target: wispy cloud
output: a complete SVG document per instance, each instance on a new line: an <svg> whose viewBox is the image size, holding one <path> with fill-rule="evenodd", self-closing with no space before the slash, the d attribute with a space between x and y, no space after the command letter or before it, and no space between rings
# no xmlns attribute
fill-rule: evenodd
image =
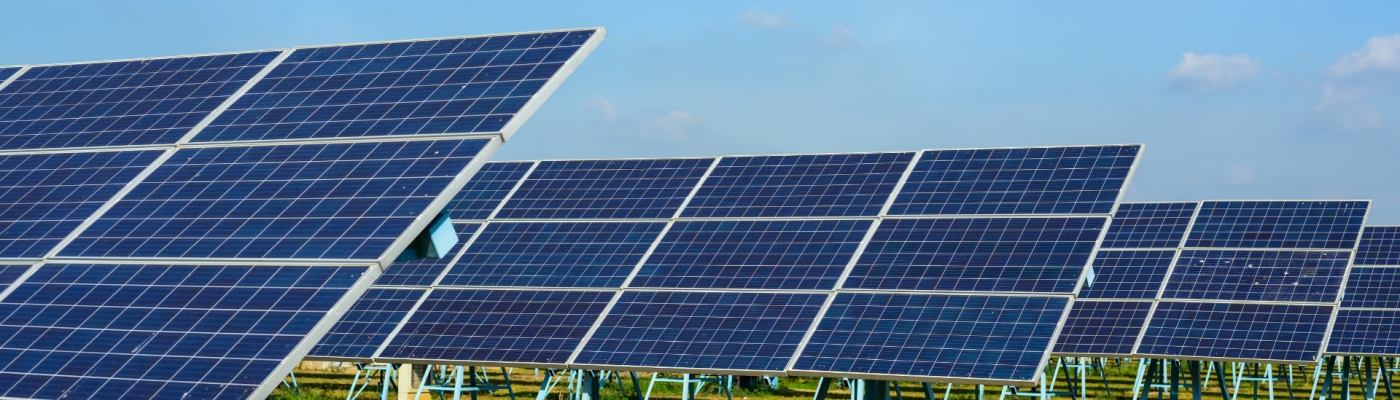
<svg viewBox="0 0 1400 400"><path fill-rule="evenodd" d="M1371 90L1363 87L1341 87L1330 84L1324 84L1322 88L1322 97L1318 104L1313 108L1318 117L1331 122L1342 129L1351 130L1361 130L1378 128L1384 120L1384 115L1369 106L1368 100L1372 95Z"/></svg>
<svg viewBox="0 0 1400 400"><path fill-rule="evenodd" d="M1198 55L1191 52L1183 53L1183 60L1167 74L1169 80L1182 87L1201 90L1222 89L1235 87L1250 81L1261 72L1260 60L1251 58L1244 54L1225 56L1218 54L1208 54Z"/></svg>
<svg viewBox="0 0 1400 400"><path fill-rule="evenodd" d="M1387 36L1373 37L1360 50L1341 57L1329 70L1333 75L1344 77L1370 72L1400 72L1400 33Z"/></svg>
<svg viewBox="0 0 1400 400"><path fill-rule="evenodd" d="M598 119L602 121L611 121L616 119L618 115L618 108L612 102L602 95L595 95L586 102L586 107L595 113Z"/></svg>
<svg viewBox="0 0 1400 400"><path fill-rule="evenodd" d="M857 46L854 35L851 29L846 26L842 23L838 23L822 36L821 41L823 47L834 50L849 49Z"/></svg>
<svg viewBox="0 0 1400 400"><path fill-rule="evenodd" d="M666 141L679 141L691 139L691 131L706 121L701 116L678 110L672 110L664 117L654 120L642 127L641 132L645 137Z"/></svg>
<svg viewBox="0 0 1400 400"><path fill-rule="evenodd" d="M774 29L782 27L795 25L795 21L786 12L780 12L776 14L772 14L761 12L756 5L751 8L739 16L740 21L745 22L758 27L769 29Z"/></svg>

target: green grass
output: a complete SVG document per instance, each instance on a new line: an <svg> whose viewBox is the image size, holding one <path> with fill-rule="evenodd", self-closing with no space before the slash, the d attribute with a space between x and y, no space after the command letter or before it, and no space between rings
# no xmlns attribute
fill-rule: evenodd
<svg viewBox="0 0 1400 400"><path fill-rule="evenodd" d="M295 373L301 388L301 396L297 397L285 386L280 387L268 398L316 400L331 399L344 400L348 394L355 369L347 364L348 368L321 370L298 369ZM1131 389L1137 373L1136 360L1125 360L1121 363L1110 360L1105 370L1109 391L1104 390L1105 378L1095 374L1088 377L1088 396L1095 400L1132 400ZM782 377L778 388L761 387L752 389L734 388L732 395L735 400L812 400L818 383L817 378L795 377ZM535 370L518 368L510 375L517 400L534 400L539 391L544 374L535 375ZM611 379L601 392L603 400L622 400L635 399L637 394L628 375L623 373L624 394ZM943 398L947 384L933 384L935 400L975 400L975 385L954 385L950 396ZM1293 399L1306 400L1314 367L1308 366L1301 369L1294 367ZM652 400L681 400L681 388L679 383L658 382L650 395ZM920 383L900 382L898 386L905 400L927 400ZM705 385L694 398L698 400L727 400L713 383ZM1212 373L1203 394L1206 399L1221 399L1218 382ZM828 399L843 400L851 398L849 389L833 383L828 393ZM559 383L547 398L551 400L569 400L567 383ZM1254 400L1254 385L1245 381L1239 391L1239 400ZM1289 399L1287 386L1281 381L1275 383L1274 392L1276 400ZM372 384L356 399L378 399L378 385ZM1003 388L989 385L984 390L986 400L996 400ZM499 390L494 393L479 395L484 399L508 400L505 390ZM652 374L639 372L641 391L646 392ZM1360 386L1353 378L1351 383L1353 399L1363 399ZM489 380L493 383L501 383L500 369L490 368ZM1055 390L1065 390L1065 375L1058 370ZM1259 384L1258 399L1267 399L1267 384ZM1192 394L1190 388L1182 388L1179 399L1190 399ZM1340 379L1334 381L1334 398L1340 398ZM1036 398L1007 396L1008 400L1032 400ZM1158 392L1154 392L1145 399L1158 399ZM1161 393L1162 400L1170 400L1170 393ZM1378 398L1384 398L1384 388L1382 384ZM1229 385L1231 377L1228 370L1225 377ZM396 394L391 392L390 399L397 399ZM430 399L426 392L420 399ZM1279 366L1279 377L1284 374ZM1190 377L1182 376L1183 382ZM680 377L673 374L665 376Z"/></svg>

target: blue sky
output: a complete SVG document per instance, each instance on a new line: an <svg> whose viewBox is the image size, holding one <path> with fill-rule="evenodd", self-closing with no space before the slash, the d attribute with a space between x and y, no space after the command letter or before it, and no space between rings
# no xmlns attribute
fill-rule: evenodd
<svg viewBox="0 0 1400 400"><path fill-rule="evenodd" d="M1400 4L1376 2L1259 3L1173 2L1164 5L1120 2L977 2L973 4L899 1L646 3L381 1L245 2L9 1L0 15L0 65L53 63L238 51L298 46L604 26L610 36L497 155L496 159L651 157L910 150L932 148L1147 143L1147 151L1126 197L1132 201L1220 199L1374 199L1371 224L1400 224L1400 23Z"/></svg>

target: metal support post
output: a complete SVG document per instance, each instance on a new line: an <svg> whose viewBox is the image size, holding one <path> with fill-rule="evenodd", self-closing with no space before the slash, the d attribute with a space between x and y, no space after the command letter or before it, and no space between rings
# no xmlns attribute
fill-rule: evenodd
<svg viewBox="0 0 1400 400"><path fill-rule="evenodd" d="M827 396L828 391L831 384L832 378L826 378L822 377L824 378L819 378L815 392L813 400L825 400ZM932 399L931 395L928 399Z"/></svg>
<svg viewBox="0 0 1400 400"><path fill-rule="evenodd" d="M935 400L935 399L932 387L930 383L925 382L921 384L927 400ZM1042 378L1042 386L1044 380Z"/></svg>
<svg viewBox="0 0 1400 400"><path fill-rule="evenodd" d="M1202 384L1200 361L1196 361L1187 361L1192 376L1193 400L1202 400Z"/></svg>

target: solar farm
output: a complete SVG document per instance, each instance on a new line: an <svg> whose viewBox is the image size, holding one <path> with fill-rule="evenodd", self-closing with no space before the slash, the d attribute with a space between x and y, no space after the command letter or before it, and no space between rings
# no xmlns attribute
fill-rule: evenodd
<svg viewBox="0 0 1400 400"><path fill-rule="evenodd" d="M978 398L1117 398L1233 396L1243 386L1287 387L1289 396L1390 398L1400 338L1400 227L1367 226L1369 200L1216 200L1130 203L1121 201L1147 146L1136 144L676 158L490 161L491 157L607 35L603 28L582 29L71 64L0 66L0 399L232 399L301 396L297 367L311 361L353 371L348 398L526 397L601 400L604 395L647 400L660 382L658 397L732 396L732 391L801 387L803 396L860 400Z"/></svg>

